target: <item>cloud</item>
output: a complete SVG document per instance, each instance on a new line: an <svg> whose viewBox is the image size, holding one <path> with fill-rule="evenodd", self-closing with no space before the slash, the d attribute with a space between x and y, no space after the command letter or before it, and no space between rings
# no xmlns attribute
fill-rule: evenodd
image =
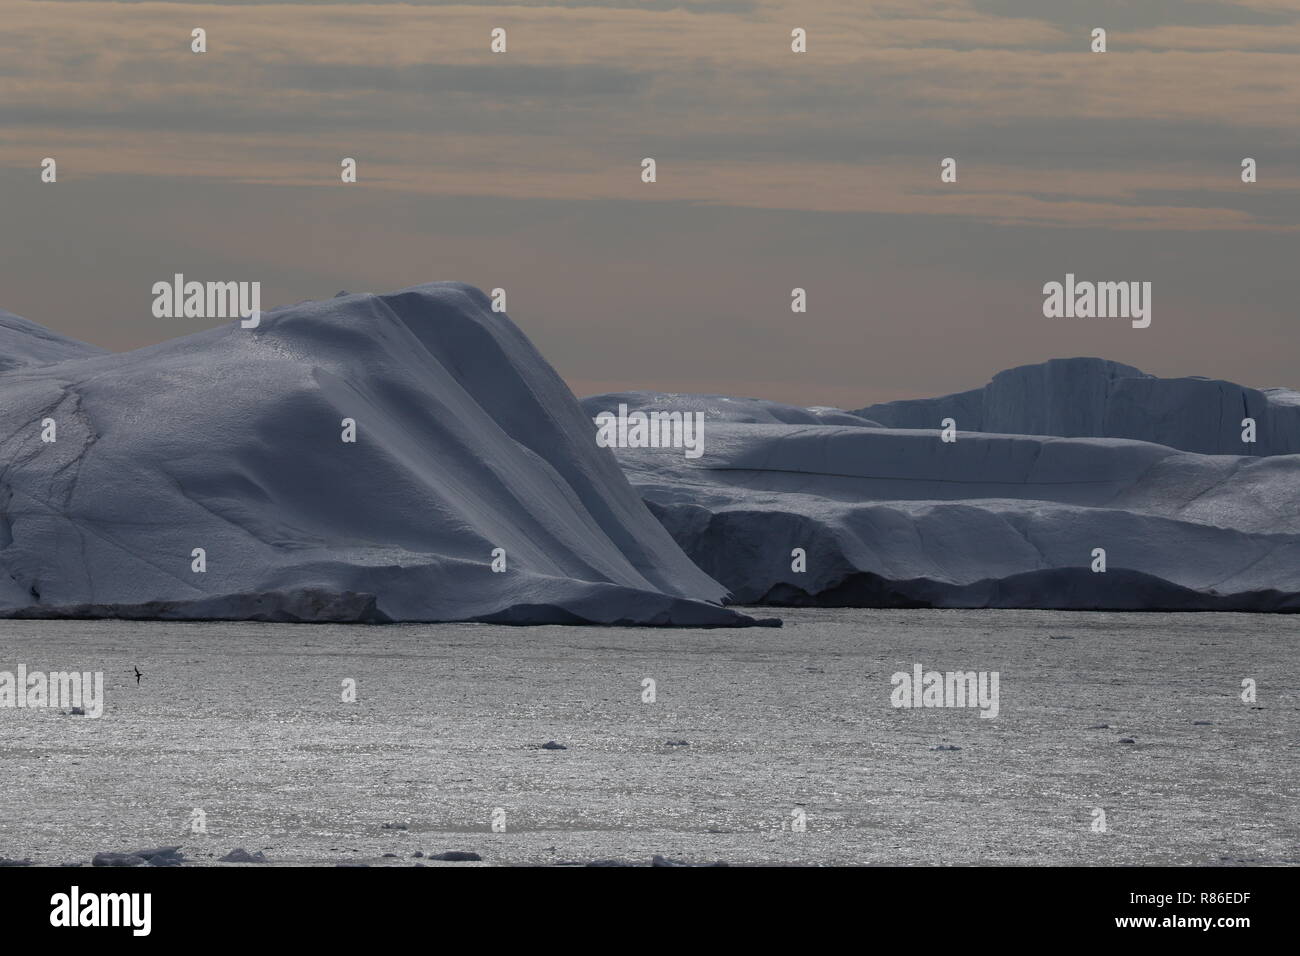
<svg viewBox="0 0 1300 956"><path fill-rule="evenodd" d="M0 37L0 185L10 229L1 249L16 279L0 306L67 320L129 345L182 332L137 316L136 289L173 258L179 270L239 276L260 269L278 301L335 292L341 286L381 289L437 277L519 287L538 342L577 381L688 387L724 361L750 390L812 400L870 400L976 384L1001 365L1084 349L1168 371L1170 350L1200 347L1208 365L1181 369L1252 379L1246 358L1228 360L1236 340L1210 313L1244 285L1252 301L1232 313L1249 334L1242 355L1279 374L1289 357L1263 345L1295 301L1295 283L1264 268L1300 227L1300 145L1292 118L1300 93L1300 12L1294 2L1102 4L1052 0L941 0L565 3L184 3L23 1ZM1177 302L1203 346L1165 333L1188 325L1166 318L1148 340L1034 322L1032 292L1067 265L1148 273L1161 280L1161 316ZM937 361L928 381L905 382L929 361L920 333L987 360L974 381L950 382L960 362ZM791 324L782 300L795 283L817 288L815 325ZM864 326L888 368L879 383L854 380ZM655 379L694 324L704 327L699 354L676 362L675 381ZM1015 343L982 343L981 320L1007 318ZM1091 25L1108 28L1111 53L1087 52ZM59 278L70 267L102 291L82 295ZM59 159L58 186L38 182L41 157ZM509 53L490 53L489 29L508 28ZM361 182L342 185L339 161L357 158ZM1240 183L1240 159L1258 159L1260 182ZM792 27L808 29L809 53L790 53ZM958 182L939 183L939 160L957 158ZM189 52L193 27L208 30L209 53ZM642 157L657 158L659 182L640 182ZM772 363L764 350L798 359Z"/></svg>
<svg viewBox="0 0 1300 956"><path fill-rule="evenodd" d="M636 94L648 85L650 75L603 66L570 67L562 65L521 64L512 65L415 64L398 66L291 63L270 66L261 71L261 79L272 88L301 90L325 93L371 91L433 95L448 93L474 93L500 97L562 97Z"/></svg>
<svg viewBox="0 0 1300 956"><path fill-rule="evenodd" d="M1283 3L1275 5L1221 2L1217 0L1143 0L1139 4L1126 0L985 0L969 0L975 10L997 16L1039 19L1074 30L1097 27L1130 31L1174 24L1198 27L1242 24L1271 25L1292 22L1294 11L1288 11Z"/></svg>

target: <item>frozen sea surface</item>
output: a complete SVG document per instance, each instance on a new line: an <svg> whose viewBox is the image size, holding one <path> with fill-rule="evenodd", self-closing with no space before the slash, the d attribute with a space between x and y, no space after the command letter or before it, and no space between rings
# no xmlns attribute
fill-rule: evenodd
<svg viewBox="0 0 1300 956"><path fill-rule="evenodd" d="M108 700L99 720L44 710L0 709L0 856L54 864L88 862L94 853L179 843L187 857L207 863L240 845L280 863L410 865L415 851L470 850L490 864L649 860L653 854L690 862L847 864L974 863L1294 864L1300 862L1300 803L1296 751L1300 722L1296 669L1300 618L1277 615L810 609L783 611L785 629L677 630L471 625L350 626L281 624L0 621L0 670L103 670ZM982 720L975 709L893 709L890 676L916 663L930 669L999 671L1000 716ZM206 813L207 835L188 831L194 807ZM341 702L342 681L356 680L357 703ZM1245 677L1258 683L1255 704L1240 699ZM642 702L644 677L656 681L656 702ZM1094 807L1105 810L1107 832L1093 832ZM506 832L492 832L493 809L504 809ZM806 814L806 832L790 829L796 808ZM554 739L567 750L534 749Z"/></svg>

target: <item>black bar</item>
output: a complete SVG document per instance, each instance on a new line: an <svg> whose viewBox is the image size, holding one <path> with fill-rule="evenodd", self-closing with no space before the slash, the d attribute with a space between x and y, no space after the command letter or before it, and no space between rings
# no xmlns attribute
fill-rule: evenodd
<svg viewBox="0 0 1300 956"><path fill-rule="evenodd" d="M1263 930L1277 935L1293 924L1294 871L1287 868L856 868L694 867L695 874L610 873L595 867L496 868L455 865L425 866L288 868L272 867L0 868L0 895L7 943L37 937L76 943L137 940L288 943L396 940L412 934L457 945L508 929L511 924L584 934L612 918L625 919L634 934L674 926L674 934L696 922L732 933L807 932L843 927L859 939L896 931L947 945L1002 939L1073 941L1098 938L1185 944L1195 938L1230 947ZM149 893L149 936L136 937L132 926L52 926L56 894L70 895L75 885L82 905L89 894ZM1249 925L1188 925L1187 920L1244 918ZM1154 926L1118 925L1118 920L1154 918Z"/></svg>

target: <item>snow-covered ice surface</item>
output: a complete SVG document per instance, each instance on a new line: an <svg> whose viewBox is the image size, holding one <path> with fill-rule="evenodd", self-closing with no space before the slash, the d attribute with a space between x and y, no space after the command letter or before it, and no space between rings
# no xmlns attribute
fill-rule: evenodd
<svg viewBox="0 0 1300 956"><path fill-rule="evenodd" d="M828 424L858 426L878 426L882 424L844 410L822 406L806 408L760 399L684 393L667 393L648 391L633 391L595 395L582 399L582 407L594 418L602 412L619 415L621 406L625 406L629 415L634 411L671 413L702 412L708 422L728 422L752 424Z"/></svg>
<svg viewBox="0 0 1300 956"><path fill-rule="evenodd" d="M695 863L932 863L1281 865L1300 863L1295 742L1300 735L1300 699L1294 673L1300 617L1275 615L815 609L785 611L785 629L510 628L492 625L310 626L238 622L0 621L0 668L104 670L105 714L96 720L45 710L3 710L0 857L86 864L94 854L178 843L187 858L210 864L236 847L263 852L272 863L413 865L413 852L476 851L485 865L614 859L646 864L654 854ZM892 709L890 675L914 665L1000 672L997 719L964 708ZM194 807L206 812L207 834L188 832ZM357 702L340 702L340 681L357 680ZM1240 681L1257 680L1257 703L1242 702ZM656 703L641 702L644 677L657 680ZM806 811L806 833L788 829L795 808ZM1094 807L1106 811L1107 833L1093 833ZM506 832L490 832L496 807L504 809ZM533 749L553 739L567 750Z"/></svg>
<svg viewBox="0 0 1300 956"><path fill-rule="evenodd" d="M940 403L922 416L933 420L927 429L851 425L751 423L731 417L708 418L716 399L653 397L652 406L666 410L705 409L704 456L689 460L675 448L618 448L617 454L629 478L684 550L743 604L915 607L1011 607L1080 609L1300 611L1300 454L1256 456L1206 455L1124 438L994 434L961 430L975 416ZM1027 407L1018 425L1079 430L1085 426L1067 419L1079 406L1020 395ZM1276 450L1295 438L1300 424L1286 405L1258 410L1261 434L1269 434ZM1162 413L1166 434L1187 436L1214 423L1195 402L1179 408L1186 421ZM959 423L956 442L940 441L939 422L950 413ZM1094 360L1060 363L1067 380ZM1094 548L1105 550L1106 572L1093 572ZM796 570L794 549L806 552L806 570ZM583 401L589 413L609 396ZM886 418L877 405L861 414Z"/></svg>
<svg viewBox="0 0 1300 956"><path fill-rule="evenodd" d="M736 625L751 619L718 605L726 592L690 562L630 489L611 454L596 447L593 426L565 385L522 333L477 290L459 283L432 283L385 295L344 295L267 312L253 330L231 323L131 352L114 355L65 339L7 313L0 315L0 461L0 615L312 621L444 621ZM340 441L345 417L356 420L357 442ZM206 573L191 570L195 548L206 551ZM41 441L46 417L57 423L57 441ZM506 572L490 569L496 548L505 549Z"/></svg>
<svg viewBox="0 0 1300 956"><path fill-rule="evenodd" d="M102 349L61 335L14 314L0 309L0 372L15 368L48 365L70 359L106 354Z"/></svg>

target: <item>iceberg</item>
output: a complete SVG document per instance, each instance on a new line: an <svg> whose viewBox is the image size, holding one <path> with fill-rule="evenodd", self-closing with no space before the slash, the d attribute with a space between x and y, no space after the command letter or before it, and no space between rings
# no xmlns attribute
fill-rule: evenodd
<svg viewBox="0 0 1300 956"><path fill-rule="evenodd" d="M0 437L0 616L371 622L456 621L740 627L755 621L723 605L727 590L692 563L634 493L610 452L596 448L592 423L563 382L518 328L477 289L458 283L430 283L386 295L349 294L265 312L257 329L230 323L119 355L66 339L8 313L0 314L0 400L5 411Z"/></svg>
<svg viewBox="0 0 1300 956"><path fill-rule="evenodd" d="M1159 378L1127 365L1097 358L1068 358L1001 371L984 387L937 398L897 401L869 406L854 413L893 428L938 428L942 419L953 417L959 430L1008 434L1127 438L1158 443L1182 450L1211 454L1262 456L1300 454L1300 392L1287 388L1249 388L1229 382L1198 377ZM1243 419L1256 420L1256 442L1242 442Z"/></svg>
<svg viewBox="0 0 1300 956"><path fill-rule="evenodd" d="M772 421L775 416L705 416L705 454L694 462L659 448L617 448L616 453L631 482L686 553L743 604L889 607L1300 611L1300 454L1286 454L1300 430L1289 390L1260 391L1198 379L1161 380L1115 363L1080 358L1010 371L984 390L936 399L871 406L853 414L897 427ZM1202 436L1241 411L1241 395L1270 443L1258 454L1208 454L1147 440L1093 435L1118 422L1191 445L1232 445ZM680 410L728 408L715 397L649 394L644 405ZM957 420L956 441L942 441L940 423L945 416ZM1019 434L982 431L992 425L1018 427ZM609 396L583 400L589 412ZM619 393L619 400L636 405L636 393Z"/></svg>

